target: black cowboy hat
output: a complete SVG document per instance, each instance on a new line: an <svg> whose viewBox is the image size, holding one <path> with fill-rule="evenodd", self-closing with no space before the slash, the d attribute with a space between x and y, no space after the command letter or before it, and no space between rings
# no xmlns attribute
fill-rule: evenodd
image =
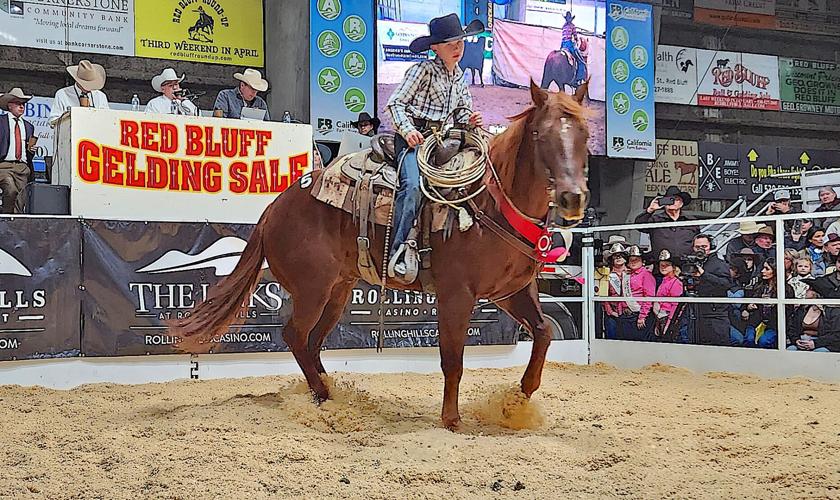
<svg viewBox="0 0 840 500"><path fill-rule="evenodd" d="M564 16L566 21L570 22L575 19L575 16L570 12L572 11L566 11Z"/></svg>
<svg viewBox="0 0 840 500"><path fill-rule="evenodd" d="M827 276L821 276L823 277L812 279L802 279L801 281L807 285L822 298L832 299L833 298L840 298L840 286L835 285L833 281Z"/></svg>
<svg viewBox="0 0 840 500"><path fill-rule="evenodd" d="M419 37L412 41L409 47L410 51L414 53L421 53L429 50L431 45L453 41L479 34L485 31L484 24L479 20L474 20L464 28L457 14L453 13L445 16L432 19L429 23L429 29L430 35Z"/></svg>
<svg viewBox="0 0 840 500"><path fill-rule="evenodd" d="M354 127L358 127L359 123L367 121L370 122L373 126L375 128L379 127L381 122L377 117L371 117L369 113L363 112L358 115L357 121L351 121L350 124Z"/></svg>
<svg viewBox="0 0 840 500"><path fill-rule="evenodd" d="M679 196L683 201L683 205L687 205L693 200L692 196L688 193L680 190L679 186L672 186L674 185L668 187L666 191L662 196Z"/></svg>

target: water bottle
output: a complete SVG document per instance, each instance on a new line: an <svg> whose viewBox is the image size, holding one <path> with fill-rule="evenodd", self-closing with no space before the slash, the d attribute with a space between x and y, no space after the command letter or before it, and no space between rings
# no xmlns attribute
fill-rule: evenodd
<svg viewBox="0 0 840 500"><path fill-rule="evenodd" d="M132 111L139 111L140 109L140 102L139 98L137 94L134 94L131 101Z"/></svg>
<svg viewBox="0 0 840 500"><path fill-rule="evenodd" d="M291 116L289 111L285 111L282 118L282 121L286 123L291 123Z"/></svg>

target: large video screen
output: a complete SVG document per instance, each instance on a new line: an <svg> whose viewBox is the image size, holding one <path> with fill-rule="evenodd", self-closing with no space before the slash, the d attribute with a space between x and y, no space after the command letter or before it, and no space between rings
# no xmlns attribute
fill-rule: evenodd
<svg viewBox="0 0 840 500"><path fill-rule="evenodd" d="M499 131L507 125L509 116L516 115L530 104L529 83L531 79L544 88L573 93L580 73L575 73L580 60L569 49L573 44L578 50L590 81L586 106L592 111L590 119L590 154L605 155L605 50L606 10L605 1L591 0L567 0L563 2L546 0L527 0L500 5L487 1L489 12L482 6L478 14L473 9L465 17L463 5L476 3L469 0L400 0L377 7L377 113L385 128L393 128L391 117L384 111L388 100L401 81L407 69L418 62L433 57L434 53L412 54L407 47L414 38L428 34L428 20L454 12L459 14L465 24L476 18L486 21L487 31L466 41L465 52L461 64L473 98L475 111L481 111L490 130Z"/></svg>

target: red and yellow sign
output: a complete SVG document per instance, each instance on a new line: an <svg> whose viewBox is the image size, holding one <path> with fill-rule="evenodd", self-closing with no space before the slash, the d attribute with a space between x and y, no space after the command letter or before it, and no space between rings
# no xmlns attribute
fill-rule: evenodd
<svg viewBox="0 0 840 500"><path fill-rule="evenodd" d="M280 193L286 190L311 169L311 127L307 125L180 116L152 115L131 112L74 108L72 114L73 177L71 184L71 210L75 216L187 221L256 222L263 209Z"/></svg>

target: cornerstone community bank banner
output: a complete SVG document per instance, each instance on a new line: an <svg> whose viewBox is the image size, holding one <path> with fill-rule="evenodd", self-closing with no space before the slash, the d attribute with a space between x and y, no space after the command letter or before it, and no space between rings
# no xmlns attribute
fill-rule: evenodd
<svg viewBox="0 0 840 500"><path fill-rule="evenodd" d="M254 223L269 203L311 169L311 125L248 121L173 115L162 115L72 107L71 119L59 124L59 147L72 151L70 169L59 168L60 179L69 179L71 194L71 214L87 218L138 219L164 221L205 221ZM72 123L69 134L63 132Z"/></svg>
<svg viewBox="0 0 840 500"><path fill-rule="evenodd" d="M264 66L263 33L263 3L259 0L28 0L0 0L0 44L57 50L145 57L246 66Z"/></svg>

